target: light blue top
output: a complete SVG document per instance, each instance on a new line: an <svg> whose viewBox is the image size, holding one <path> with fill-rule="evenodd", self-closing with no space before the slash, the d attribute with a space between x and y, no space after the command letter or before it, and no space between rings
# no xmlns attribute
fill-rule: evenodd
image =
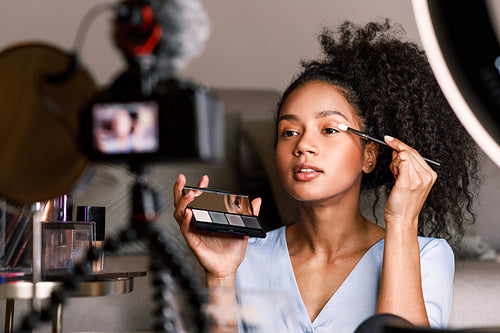
<svg viewBox="0 0 500 333"><path fill-rule="evenodd" d="M299 332L332 333L353 332L367 318L375 314L382 267L384 240L379 241L368 250L312 323L303 302L296 282L287 247L285 235L285 226L267 233L267 238L250 238L245 258L237 272L236 287L242 290L261 290L283 291L287 294L290 301L292 316L296 318ZM431 327L436 328L442 328L446 327L451 310L454 269L454 256L451 248L445 240L433 238L419 237L422 285L426 310ZM274 325L281 319L274 313L269 320ZM283 328L281 332L288 331Z"/></svg>

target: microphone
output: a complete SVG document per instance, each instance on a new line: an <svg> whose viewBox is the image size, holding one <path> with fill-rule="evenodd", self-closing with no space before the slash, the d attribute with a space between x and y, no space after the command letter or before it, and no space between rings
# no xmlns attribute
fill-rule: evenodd
<svg viewBox="0 0 500 333"><path fill-rule="evenodd" d="M117 7L116 14L114 39L117 45L125 54L129 61L136 62L148 56L153 59L148 63L152 66L150 70L155 72L161 81L171 77L174 73L184 69L189 61L201 53L210 34L210 25L208 17L201 4L196 0L152 0L148 1L126 0Z"/></svg>

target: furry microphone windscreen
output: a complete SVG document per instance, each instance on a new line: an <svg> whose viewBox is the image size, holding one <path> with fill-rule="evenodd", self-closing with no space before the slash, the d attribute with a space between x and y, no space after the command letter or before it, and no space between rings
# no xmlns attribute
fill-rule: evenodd
<svg viewBox="0 0 500 333"><path fill-rule="evenodd" d="M162 36L152 53L154 57L154 70L159 76L160 80L168 78L177 72L184 69L190 60L200 55L204 48L210 34L211 29L209 19L201 3L196 0L151 0L150 4L153 14L153 19L162 27ZM132 5L138 3L135 1L126 1L123 3ZM116 30L121 21L115 21L115 28ZM115 40L118 46L120 44Z"/></svg>

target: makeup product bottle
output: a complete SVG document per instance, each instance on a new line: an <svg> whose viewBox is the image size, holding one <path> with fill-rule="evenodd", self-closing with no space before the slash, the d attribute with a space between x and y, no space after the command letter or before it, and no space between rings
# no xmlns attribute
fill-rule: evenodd
<svg viewBox="0 0 500 333"><path fill-rule="evenodd" d="M106 210L105 207L95 206L77 206L77 214L76 221L95 222L95 240L93 243L93 245L98 254L98 259L93 262L92 267L92 273L101 273L104 268L104 249L103 249L105 237L105 214Z"/></svg>
<svg viewBox="0 0 500 333"><path fill-rule="evenodd" d="M65 194L51 200L47 201L46 206L42 217L43 221L55 221L66 222L73 221L73 200L71 195Z"/></svg>
<svg viewBox="0 0 500 333"><path fill-rule="evenodd" d="M74 228L73 224L73 204L72 195L65 194L58 197L46 201L41 212L41 252L42 260L41 265L44 278L50 275L66 274L71 268L75 260L80 260L78 250L80 246L86 246L80 240L90 237L89 229L83 226L83 230L78 227ZM87 236L82 238L82 233Z"/></svg>

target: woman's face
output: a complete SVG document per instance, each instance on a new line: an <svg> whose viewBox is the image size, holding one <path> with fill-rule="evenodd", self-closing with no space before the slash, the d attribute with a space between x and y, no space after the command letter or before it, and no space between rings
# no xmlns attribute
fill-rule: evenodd
<svg viewBox="0 0 500 333"><path fill-rule="evenodd" d="M367 158L369 144L363 144L359 138L351 134L338 131L338 124L342 123L356 129L360 129L354 110L344 97L335 86L323 82L313 81L301 86L292 92L287 98L280 111L277 130L278 138L276 150L276 158L280 176L286 190L297 200L308 202L327 200L331 198L338 198L347 193L354 193L357 197L361 184L362 174L364 166L368 163Z"/></svg>
<svg viewBox="0 0 500 333"><path fill-rule="evenodd" d="M115 134L118 138L126 137L130 134L132 127L132 120L127 110L118 110L113 120L112 127Z"/></svg>

